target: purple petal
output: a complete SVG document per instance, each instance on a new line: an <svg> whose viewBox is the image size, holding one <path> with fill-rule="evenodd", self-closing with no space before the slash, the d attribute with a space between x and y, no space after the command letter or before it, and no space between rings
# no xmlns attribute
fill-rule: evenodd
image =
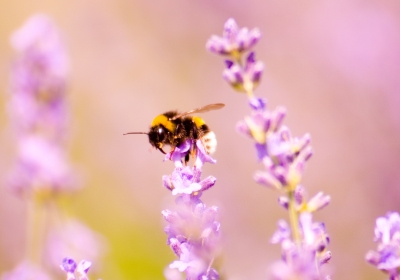
<svg viewBox="0 0 400 280"><path fill-rule="evenodd" d="M306 191L304 187L301 185L297 185L299 186L296 186L294 193L295 199L297 203L298 204L302 204L304 200L305 194L306 196Z"/></svg>
<svg viewBox="0 0 400 280"><path fill-rule="evenodd" d="M273 244L281 243L282 241L290 238L291 233L290 228L286 221L282 220L279 220L278 223L278 228L271 238L270 242Z"/></svg>
<svg viewBox="0 0 400 280"><path fill-rule="evenodd" d="M229 69L230 68L234 65L234 62L230 60L225 60L226 67Z"/></svg>
<svg viewBox="0 0 400 280"><path fill-rule="evenodd" d="M216 181L216 178L212 176L208 176L208 177L200 182L201 187L201 191L203 191L207 190L215 185Z"/></svg>
<svg viewBox="0 0 400 280"><path fill-rule="evenodd" d="M179 241L175 238L171 238L170 240L169 238L169 243L171 248L175 254L176 254L179 258L182 252L181 251L180 245L181 245Z"/></svg>
<svg viewBox="0 0 400 280"><path fill-rule="evenodd" d="M287 196L281 196L279 197L278 198L278 204L284 208L284 209L288 210L289 206L289 200Z"/></svg>
<svg viewBox="0 0 400 280"><path fill-rule="evenodd" d="M92 264L90 261L83 260L78 264L77 271L77 272L81 274L82 276L86 276L86 275L88 272Z"/></svg>
<svg viewBox="0 0 400 280"><path fill-rule="evenodd" d="M249 99L249 103L250 107L254 110L265 110L267 105L267 103L266 99L262 98L259 98L253 97Z"/></svg>
<svg viewBox="0 0 400 280"><path fill-rule="evenodd" d="M280 181L276 179L273 175L267 172L261 171L257 171L253 177L256 182L263 185L268 187L274 189L278 190L282 188L282 185Z"/></svg>
<svg viewBox="0 0 400 280"><path fill-rule="evenodd" d="M224 26L223 37L227 39L232 42L236 37L239 29L237 24L235 20L233 18L229 18L225 23Z"/></svg>
<svg viewBox="0 0 400 280"><path fill-rule="evenodd" d="M163 216L166 221L170 223L176 223L179 219L179 217L177 213L175 212L173 212L169 210L163 210L162 213Z"/></svg>
<svg viewBox="0 0 400 280"><path fill-rule="evenodd" d="M174 189L173 188L172 182L171 181L171 177L167 175L163 175L165 176L162 176L162 179L164 187L165 187L170 190Z"/></svg>
<svg viewBox="0 0 400 280"><path fill-rule="evenodd" d="M330 203L331 197L327 195L324 195L323 192L318 192L316 195L311 198L307 204L307 210L311 212L313 212L321 209L325 207Z"/></svg>

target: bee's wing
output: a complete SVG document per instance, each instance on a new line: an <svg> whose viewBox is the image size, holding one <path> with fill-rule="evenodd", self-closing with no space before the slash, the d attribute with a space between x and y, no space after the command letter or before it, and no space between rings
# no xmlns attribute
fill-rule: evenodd
<svg viewBox="0 0 400 280"><path fill-rule="evenodd" d="M170 119L170 120L174 120L185 116L190 114L199 113L204 113L213 110L218 110L224 107L226 105L222 103L214 103L216 104L211 104L198 108L182 113L177 115Z"/></svg>

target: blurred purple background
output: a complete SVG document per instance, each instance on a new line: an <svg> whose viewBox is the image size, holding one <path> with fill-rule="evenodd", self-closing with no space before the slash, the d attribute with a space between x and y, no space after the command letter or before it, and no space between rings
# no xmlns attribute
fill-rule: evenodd
<svg viewBox="0 0 400 280"><path fill-rule="evenodd" d="M156 115L172 109L187 110L211 103L222 102L227 107L203 116L218 138L217 164L206 166L204 175L214 175L218 180L216 186L203 196L203 202L220 207L220 219L224 236L224 274L227 279L265 279L271 262L280 257L280 247L268 244L278 219L288 217L287 213L277 205L277 194L254 183L251 175L262 166L257 161L251 141L235 133L235 123L249 113L245 96L235 92L222 80L223 60L205 50L205 43L212 34L221 34L224 22L230 17L234 17L240 26L259 27L264 37L254 50L266 66L262 82L255 94L268 98L270 108L283 104L289 110L286 122L296 137L310 132L315 153L307 167L304 184L311 194L322 191L332 196L331 206L316 214L315 220L324 221L330 234L333 257L330 264L333 279L384 279L384 275L364 261L365 252L376 247L372 240L375 219L389 211L400 211L400 111L400 2L371 0L299 1L156 0L138 1L133 0L21 1L3 0L0 15L0 104L3 109L0 118L0 182L4 182L14 162L15 145L5 108L8 100L9 72L14 53L9 44L9 37L32 13L43 12L52 17L64 34L71 61L69 100L71 111L70 158L84 176L84 187L66 206L71 214L79 217L109 240L109 250L99 271L103 279L162 279L162 269L175 258L165 243L164 224L160 211L173 201L169 192L162 187L161 176L172 172L172 162L162 162L163 154L151 150L145 136L121 136L127 131L147 131L151 121ZM25 242L25 204L2 187L0 191L0 273L15 266L23 258Z"/></svg>

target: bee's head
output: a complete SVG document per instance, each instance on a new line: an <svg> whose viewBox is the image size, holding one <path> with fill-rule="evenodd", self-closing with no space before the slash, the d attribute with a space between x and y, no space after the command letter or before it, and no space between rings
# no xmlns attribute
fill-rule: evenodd
<svg viewBox="0 0 400 280"><path fill-rule="evenodd" d="M162 125L158 125L156 126L152 126L149 133L148 132L149 140L149 141L151 145L165 154L165 153L162 148L165 144L170 144L169 141L169 134L170 132Z"/></svg>

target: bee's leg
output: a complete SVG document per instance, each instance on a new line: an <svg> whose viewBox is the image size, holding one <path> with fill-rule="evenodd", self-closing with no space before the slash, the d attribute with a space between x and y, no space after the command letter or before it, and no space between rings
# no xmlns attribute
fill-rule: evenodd
<svg viewBox="0 0 400 280"><path fill-rule="evenodd" d="M191 157L192 157L194 162L192 163L195 163L196 159L196 155L197 149L195 141L192 142L194 142L191 148L190 153Z"/></svg>
<svg viewBox="0 0 400 280"><path fill-rule="evenodd" d="M176 139L180 138L179 137L179 134L180 124L178 123L175 129L175 133L176 132L174 136L173 134L173 138L172 143L175 143Z"/></svg>
<svg viewBox="0 0 400 280"><path fill-rule="evenodd" d="M190 159L190 156L188 152L185 156L185 166L186 166Z"/></svg>

